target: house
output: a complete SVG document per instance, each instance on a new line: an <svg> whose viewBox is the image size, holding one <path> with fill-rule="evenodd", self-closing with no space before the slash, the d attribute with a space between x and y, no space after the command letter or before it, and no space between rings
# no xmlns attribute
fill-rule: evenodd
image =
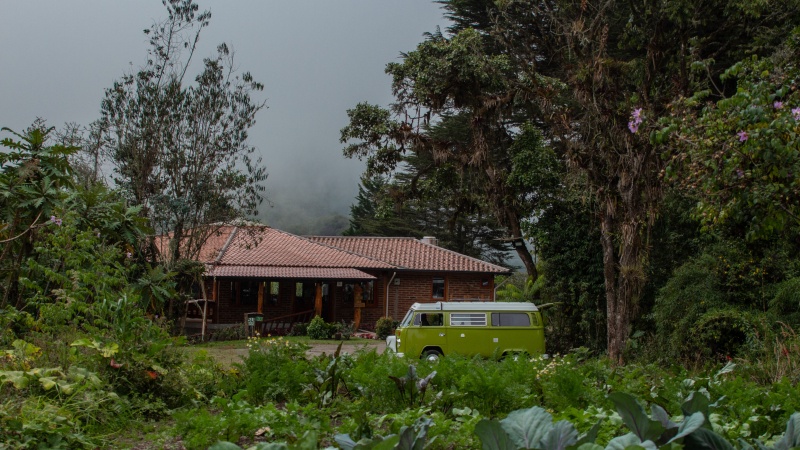
<svg viewBox="0 0 800 450"><path fill-rule="evenodd" d="M494 275L510 273L508 269L438 247L434 238L417 239L400 237L299 236L265 226L224 226L208 240L200 252L202 262L206 265L204 289L198 289L197 299L208 299L207 321L211 329L244 322L246 314L258 312L264 328L277 327L284 329L295 322L306 322L316 315L321 315L327 322L353 321L362 328L371 329L379 317L402 318L413 303L421 302L478 300L489 301L494 299ZM199 309L195 308L188 317L199 319Z"/></svg>

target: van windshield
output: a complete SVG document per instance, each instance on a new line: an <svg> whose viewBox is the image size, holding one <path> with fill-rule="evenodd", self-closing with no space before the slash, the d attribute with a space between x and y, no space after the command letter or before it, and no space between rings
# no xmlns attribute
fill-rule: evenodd
<svg viewBox="0 0 800 450"><path fill-rule="evenodd" d="M407 327L410 323L414 312L413 310L409 310L400 324L399 327Z"/></svg>

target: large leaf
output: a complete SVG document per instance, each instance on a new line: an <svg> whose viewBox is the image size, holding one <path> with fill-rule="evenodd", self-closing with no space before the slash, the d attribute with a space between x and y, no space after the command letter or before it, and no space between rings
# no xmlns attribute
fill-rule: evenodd
<svg viewBox="0 0 800 450"><path fill-rule="evenodd" d="M219 441L211 446L210 446L208 450L241 450L241 447L233 443L225 441Z"/></svg>
<svg viewBox="0 0 800 450"><path fill-rule="evenodd" d="M615 404L617 410L623 421L634 434L642 441L655 441L665 431L665 427L658 421L650 419L636 400L629 394L618 392L608 394L608 398Z"/></svg>
<svg viewBox="0 0 800 450"><path fill-rule="evenodd" d="M518 448L529 449L538 448L540 442L552 428L552 416L543 409L539 407L528 408L530 409L517 410L512 412L504 419L500 423L511 439Z"/></svg>
<svg viewBox="0 0 800 450"><path fill-rule="evenodd" d="M600 419L588 432L580 436L574 446L575 447L580 448L582 445L590 443L595 443L602 422Z"/></svg>
<svg viewBox="0 0 800 450"><path fill-rule="evenodd" d="M794 412L788 421L786 431L782 438L774 444L775 450L786 450L798 447L800 447L800 413Z"/></svg>
<svg viewBox="0 0 800 450"><path fill-rule="evenodd" d="M719 435L711 430L706 428L699 428L692 433L684 437L683 445L686 450L734 450L734 448L729 442Z"/></svg>
<svg viewBox="0 0 800 450"><path fill-rule="evenodd" d="M690 416L685 418L678 429L678 433L668 441L671 442L681 438L685 437L702 427L705 422L705 418L702 413L696 412Z"/></svg>
<svg viewBox="0 0 800 450"><path fill-rule="evenodd" d="M709 401L706 396L699 392L695 391L690 396L681 406L681 409L684 415L688 417L696 412L702 413L705 417L709 417Z"/></svg>
<svg viewBox="0 0 800 450"><path fill-rule="evenodd" d="M678 424L671 421L667 412L660 405L653 403L651 406L651 417L655 420L660 422L664 428L668 430L674 428L678 428Z"/></svg>
<svg viewBox="0 0 800 450"><path fill-rule="evenodd" d="M649 440L642 441L635 433L629 433L628 434L614 438L607 444L606 450L625 450L631 447L640 447L649 450L657 450L655 443Z"/></svg>
<svg viewBox="0 0 800 450"><path fill-rule="evenodd" d="M343 450L353 450L357 444L350 436L349 434L338 434L334 436L334 440L336 441Z"/></svg>
<svg viewBox="0 0 800 450"><path fill-rule="evenodd" d="M542 440L540 448L543 450L564 450L570 446L574 445L577 441L578 433L574 426L569 421L558 421Z"/></svg>
<svg viewBox="0 0 800 450"><path fill-rule="evenodd" d="M517 446L513 442L508 434L503 428L499 422L492 420L483 419L475 425L475 433L481 441L483 450L516 450Z"/></svg>
<svg viewBox="0 0 800 450"><path fill-rule="evenodd" d="M2 383L9 382L13 384L15 388L20 389L24 389L28 384L30 380L29 378L25 376L25 372L21 371L0 371L0 380Z"/></svg>

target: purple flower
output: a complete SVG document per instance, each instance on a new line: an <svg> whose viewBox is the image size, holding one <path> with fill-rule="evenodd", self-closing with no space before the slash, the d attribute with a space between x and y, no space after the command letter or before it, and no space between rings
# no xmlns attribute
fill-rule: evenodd
<svg viewBox="0 0 800 450"><path fill-rule="evenodd" d="M737 168L735 173L737 178L741 178L744 177L744 172L739 168Z"/></svg>
<svg viewBox="0 0 800 450"><path fill-rule="evenodd" d="M791 110L793 117L796 121L800 121L800 107L796 107Z"/></svg>
<svg viewBox="0 0 800 450"><path fill-rule="evenodd" d="M778 109L782 109L784 105L783 106L783 102L779 101L776 100L773 104L774 108L780 110Z"/></svg>
<svg viewBox="0 0 800 450"><path fill-rule="evenodd" d="M748 140L749 136L747 132L743 130L737 133L740 142L744 142Z"/></svg>
<svg viewBox="0 0 800 450"><path fill-rule="evenodd" d="M628 127L631 132L635 134L639 130L639 126L642 122L642 118L641 116L642 112L642 108L636 108L631 112L631 116L632 120L628 122Z"/></svg>
<svg viewBox="0 0 800 450"><path fill-rule="evenodd" d="M53 215L53 216L50 217L50 221L56 225L59 226L63 225L62 224L62 220Z"/></svg>
<svg viewBox="0 0 800 450"><path fill-rule="evenodd" d="M127 252L126 255L127 258L130 259L132 258L132 254L131 252Z"/></svg>

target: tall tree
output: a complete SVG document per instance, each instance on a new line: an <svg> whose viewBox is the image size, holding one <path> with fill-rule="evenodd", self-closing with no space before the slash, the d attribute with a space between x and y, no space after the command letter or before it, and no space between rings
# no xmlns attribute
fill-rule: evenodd
<svg viewBox="0 0 800 450"><path fill-rule="evenodd" d="M536 88L535 102L542 107L554 137L564 144L573 167L584 174L599 205L599 219L603 249L608 331L608 353L613 360L620 362L637 304L646 281L645 269L648 256L648 234L662 198L661 173L666 149L650 143L649 134L656 118L667 115L669 103L696 90L722 86L720 75L729 65L749 54L768 54L789 30L797 25L800 8L797 1L732 2L721 0L697 3L684 0L642 0L630 2L602 0L575 2L567 0L532 0L499 3L490 32Z"/></svg>
<svg viewBox="0 0 800 450"><path fill-rule="evenodd" d="M183 259L196 257L203 243L219 224L254 214L263 197L265 170L253 156L255 149L247 143L248 131L255 123L255 114L266 105L253 100L251 94L264 89L249 73L237 74L234 69L234 55L225 44L218 45L216 56L205 59L192 84L186 80L201 32L208 24L211 16L208 11L202 12L192 0L163 0L169 17L145 30L150 46L146 63L134 74L125 75L106 91L97 128L104 131L102 142L114 168L116 182L142 210L157 232L171 235L169 250L159 252L170 266Z"/></svg>
<svg viewBox="0 0 800 450"><path fill-rule="evenodd" d="M439 160L459 161L485 174L487 195L503 223L518 237L515 227L536 205L520 204L518 194L506 181L508 155L522 123L531 122L544 133L547 145L563 150L572 167L584 177L597 203L603 257L609 356L619 363L646 280L649 230L657 214L662 195L661 173L666 149L650 142L649 135L656 118L669 114L668 104L699 89L730 86L720 82L720 73L747 54L768 54L798 22L798 1L767 0L759 2L664 0L617 1L613 0L524 0L520 1L452 0L442 2L453 24L448 37L435 33L402 60L386 67L393 77L396 121L391 121L387 113L364 107L353 116L346 137L361 140L345 150L351 155L372 155L370 169L395 164L405 150L428 149ZM443 121L448 113L469 116L470 138L466 143L436 140L426 133L426 125Z"/></svg>
<svg viewBox="0 0 800 450"><path fill-rule="evenodd" d="M22 307L18 281L20 268L33 251L38 229L61 220L55 216L57 209L62 206L68 194L66 189L73 186L72 171L67 158L78 149L61 145L49 145L48 137L52 130L41 121L37 121L23 134L16 133L6 128L1 129L13 136L1 139L0 144L9 151L0 153L0 269L5 277L2 286L3 294L1 306L14 302L17 307Z"/></svg>
<svg viewBox="0 0 800 450"><path fill-rule="evenodd" d="M537 200L546 198L556 181L537 185L523 184L527 177L512 178L513 166L524 158L534 158L548 164L533 165L542 171L543 178L548 178L558 160L540 156L548 151L544 141L527 122L528 115L521 114L527 105L513 101L519 92L514 84L507 57L487 52L480 33L468 30L448 40L440 33L433 34L414 51L405 55L403 63L388 64L386 70L393 78L393 90L397 103L393 106L394 112L363 103L348 111L350 124L342 130L341 142L350 143L344 150L345 156L367 158L367 174L391 173L403 163L408 154L427 159L439 166L450 166L456 170L466 188L459 194L481 197L481 205L491 211L496 221L506 230L508 242L523 243L523 224L544 206ZM534 279L538 276L533 258L526 245L513 245L529 276Z"/></svg>

